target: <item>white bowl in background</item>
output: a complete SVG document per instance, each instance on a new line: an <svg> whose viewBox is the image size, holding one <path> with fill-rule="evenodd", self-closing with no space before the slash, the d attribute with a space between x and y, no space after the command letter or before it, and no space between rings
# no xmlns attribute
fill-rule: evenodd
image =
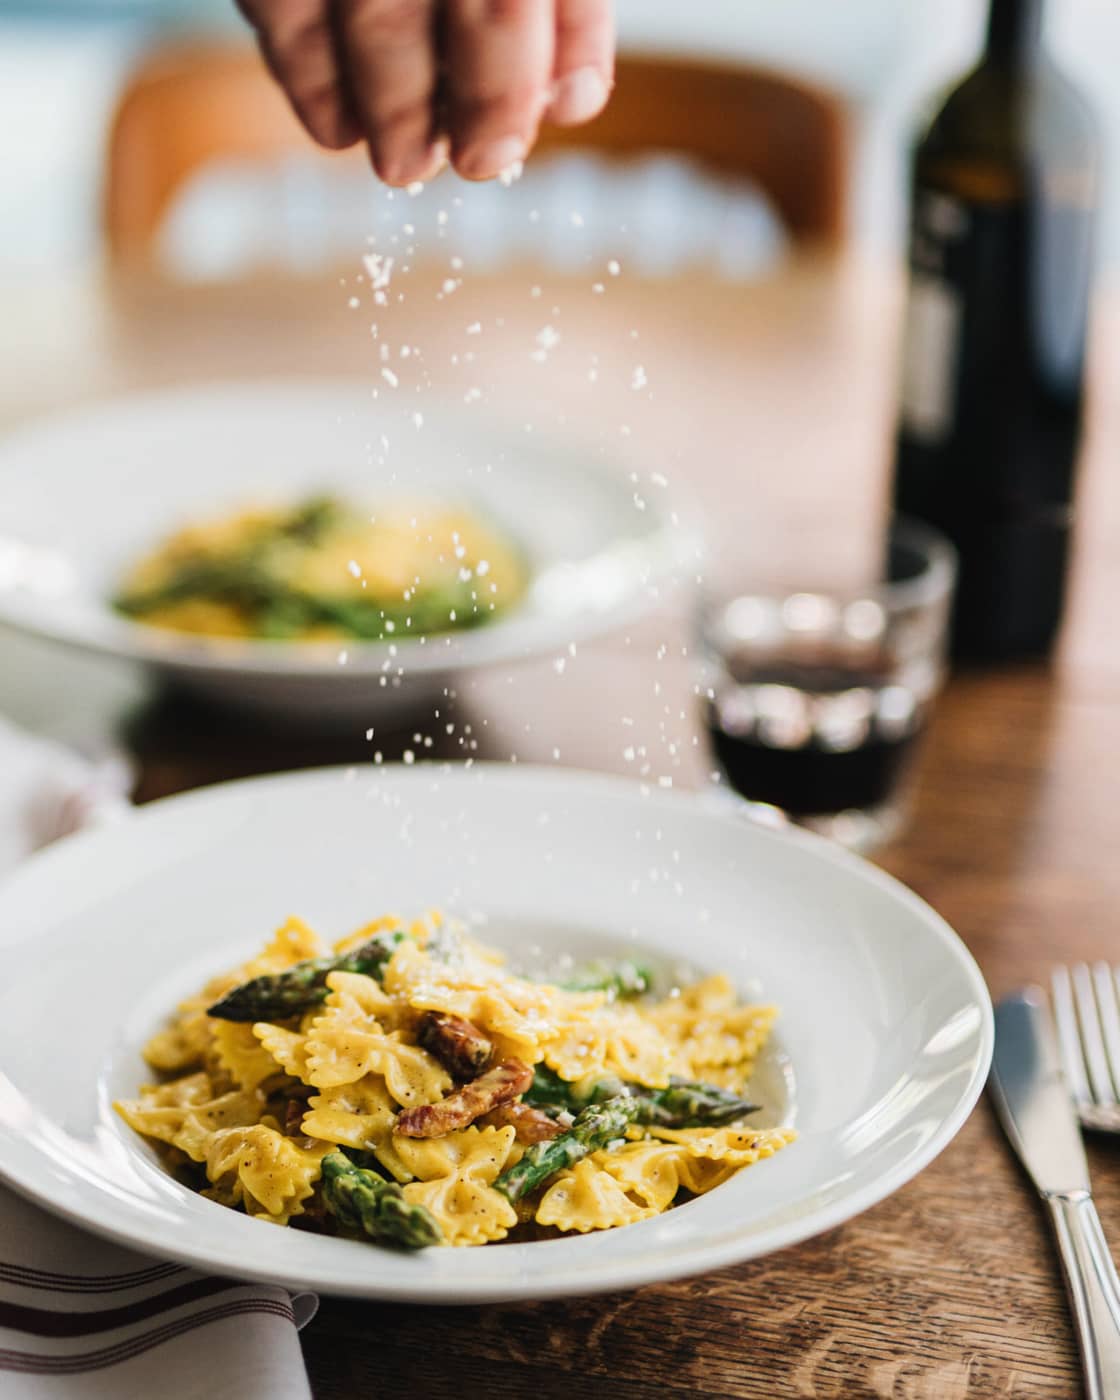
<svg viewBox="0 0 1120 1400"><path fill-rule="evenodd" d="M634 480L573 441L540 440L490 425L462 405L426 401L423 426L373 397L368 383L301 380L186 387L108 402L25 427L0 442L0 623L74 647L135 661L193 691L240 706L336 718L382 717L425 704L462 671L556 652L618 626L656 605L679 576L695 576L700 546L695 528L681 521L663 486ZM128 567L178 526L260 500L286 501L326 490L371 505L391 497L436 498L474 505L498 521L525 550L533 574L526 599L492 624L473 630L388 644L353 641L322 643L206 638L156 628L118 615L109 603Z"/></svg>

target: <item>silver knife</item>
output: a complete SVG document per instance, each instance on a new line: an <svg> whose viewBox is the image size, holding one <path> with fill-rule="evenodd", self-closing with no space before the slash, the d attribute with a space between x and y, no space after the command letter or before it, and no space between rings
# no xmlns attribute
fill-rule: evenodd
<svg viewBox="0 0 1120 1400"><path fill-rule="evenodd" d="M989 1088L1004 1130L1051 1214L1081 1348L1088 1400L1120 1400L1120 1284L1092 1198L1088 1170L1075 1109L1062 1075L1053 1023L1042 990L1031 988L998 1004L995 1011L995 1046Z"/></svg>

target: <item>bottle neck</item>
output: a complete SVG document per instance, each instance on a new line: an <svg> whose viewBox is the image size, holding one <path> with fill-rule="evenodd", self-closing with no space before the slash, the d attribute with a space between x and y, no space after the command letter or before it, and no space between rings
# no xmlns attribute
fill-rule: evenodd
<svg viewBox="0 0 1120 1400"><path fill-rule="evenodd" d="M1033 68L1041 60L1043 49L1042 37L1045 0L991 0L985 56L987 62L1018 69Z"/></svg>

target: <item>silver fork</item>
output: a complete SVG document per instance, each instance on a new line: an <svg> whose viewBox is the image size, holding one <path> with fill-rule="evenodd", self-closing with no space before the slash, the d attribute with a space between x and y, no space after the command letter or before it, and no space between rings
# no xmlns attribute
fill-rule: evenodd
<svg viewBox="0 0 1120 1400"><path fill-rule="evenodd" d="M1057 1030L1064 1073L1082 1125L1096 1131L1120 1134L1120 971L1101 961L1090 966L1083 963L1053 969L1051 984Z"/></svg>

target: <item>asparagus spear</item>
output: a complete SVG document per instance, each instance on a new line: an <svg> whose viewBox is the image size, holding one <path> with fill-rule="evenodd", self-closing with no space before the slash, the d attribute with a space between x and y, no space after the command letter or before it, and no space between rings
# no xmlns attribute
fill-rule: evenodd
<svg viewBox="0 0 1120 1400"><path fill-rule="evenodd" d="M557 1172L571 1166L625 1133L627 1127L637 1118L638 1099L623 1095L599 1104L591 1104L580 1113L568 1131L548 1141L541 1142L529 1147L517 1163L500 1174L494 1182L495 1189L501 1192L512 1202L516 1202Z"/></svg>
<svg viewBox="0 0 1120 1400"><path fill-rule="evenodd" d="M407 600L308 593L293 589L286 580L292 546L313 546L323 538L343 515L343 508L330 497L314 498L254 532L239 548L218 555L197 554L183 559L161 583L149 589L125 591L115 599L116 608L135 617L189 599L204 599L231 604L247 613L254 633L268 639L295 637L317 626L334 626L360 640L383 640L391 634L430 633L473 627L491 620L492 612L476 603L470 584L454 577Z"/></svg>
<svg viewBox="0 0 1120 1400"><path fill-rule="evenodd" d="M184 558L162 583L146 591L132 590L117 597L116 604L122 611L140 615L160 607L196 597L230 602L258 614L263 630L269 635L287 635L298 628L301 614L303 626L318 619L306 617L310 602L286 587L275 568L275 547L290 542L306 545L316 544L339 517L339 507L330 497L313 498L269 524L258 528L236 549L212 555L201 553Z"/></svg>
<svg viewBox="0 0 1120 1400"><path fill-rule="evenodd" d="M539 1064L535 1066L533 1082L522 1098L524 1102L551 1110L564 1109L575 1113L592 1104L625 1094L629 1091L624 1081L615 1076L596 1078L590 1075L574 1081L565 1080L544 1064Z"/></svg>
<svg viewBox="0 0 1120 1400"><path fill-rule="evenodd" d="M269 640L283 640L298 637L314 625L318 620L313 608L300 598L277 596L262 604L256 609L254 625L257 635Z"/></svg>
<svg viewBox="0 0 1120 1400"><path fill-rule="evenodd" d="M588 1076L576 1081L565 1081L544 1065L536 1065L533 1083L523 1096L525 1102L541 1107L574 1111L624 1095L632 1096L638 1105L634 1121L654 1126L678 1128L720 1126L757 1110L758 1106L716 1086L674 1077L666 1088L654 1089L623 1081L615 1076Z"/></svg>
<svg viewBox="0 0 1120 1400"><path fill-rule="evenodd" d="M127 614L139 615L186 599L201 598L235 602L247 607L267 608L279 601L277 585L263 566L257 549L230 557L201 557L188 559L178 566L164 582L145 591L136 590L119 595L115 605Z"/></svg>
<svg viewBox="0 0 1120 1400"><path fill-rule="evenodd" d="M434 587L405 602L379 598L334 598L316 595L305 600L319 611L321 621L333 624L362 639L381 640L390 635L428 634L468 628L483 624L492 616L487 608L479 608L462 585L456 583L441 587Z"/></svg>
<svg viewBox="0 0 1120 1400"><path fill-rule="evenodd" d="M578 970L573 977L557 984L566 990L575 991L604 991L616 998L631 998L640 996L649 991L653 982L653 975L648 968L630 959L623 959L614 962L603 960L593 962Z"/></svg>
<svg viewBox="0 0 1120 1400"><path fill-rule="evenodd" d="M407 936L402 930L378 933L364 943L346 953L302 961L280 973L260 976L236 987L208 1009L207 1014L217 1019L241 1022L284 1020L300 1014L324 1001L328 994L327 975L334 971L355 972L378 978L397 947Z"/></svg>
<svg viewBox="0 0 1120 1400"><path fill-rule="evenodd" d="M387 1181L391 1179L386 1171L373 1152L347 1146L341 1146L336 1150L347 1158L351 1165L367 1170L377 1177Z"/></svg>
<svg viewBox="0 0 1120 1400"><path fill-rule="evenodd" d="M444 1236L438 1222L424 1206L406 1201L399 1185L356 1165L340 1152L332 1152L321 1160L321 1189L324 1205L344 1226L361 1231L374 1240L408 1249L417 1249L441 1243Z"/></svg>
<svg viewBox="0 0 1120 1400"><path fill-rule="evenodd" d="M339 502L333 497L323 495L311 497L290 511L278 526L278 533L289 538L295 538L305 543L317 543L332 526L337 524L343 512Z"/></svg>
<svg viewBox="0 0 1120 1400"><path fill-rule="evenodd" d="M667 1088L634 1091L639 1107L635 1121L641 1124L675 1129L718 1126L732 1122L745 1115L757 1111L759 1107L722 1088L702 1083L673 1078Z"/></svg>

